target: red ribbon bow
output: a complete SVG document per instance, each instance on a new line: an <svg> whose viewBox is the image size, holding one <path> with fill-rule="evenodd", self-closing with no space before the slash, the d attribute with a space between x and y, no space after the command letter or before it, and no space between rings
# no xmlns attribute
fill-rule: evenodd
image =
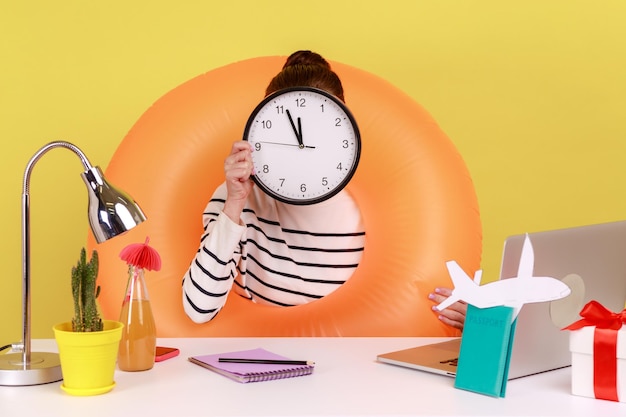
<svg viewBox="0 0 626 417"><path fill-rule="evenodd" d="M580 313L581 319L564 328L566 330L577 330L583 327L590 326L596 326L596 328L603 329L619 330L626 321L626 308L619 313L614 313L607 309L602 305L593 299L584 306Z"/></svg>
<svg viewBox="0 0 626 417"><path fill-rule="evenodd" d="M577 330L587 326L595 326L594 335L594 394L596 398L614 401L619 401L617 390L617 343L618 331L626 321L626 308L619 313L614 313L607 309L596 301L590 301L583 308L580 313L581 319L564 328L566 330Z"/></svg>

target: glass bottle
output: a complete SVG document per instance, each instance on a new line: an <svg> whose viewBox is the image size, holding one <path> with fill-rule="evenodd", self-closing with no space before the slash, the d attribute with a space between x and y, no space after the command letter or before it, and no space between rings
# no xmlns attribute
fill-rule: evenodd
<svg viewBox="0 0 626 417"><path fill-rule="evenodd" d="M154 366L156 342L156 327L150 304L144 276L144 269L133 265L129 265L129 275L125 298L122 304L120 320L125 325L120 343L118 359L118 366L121 371L141 371L150 369Z"/></svg>

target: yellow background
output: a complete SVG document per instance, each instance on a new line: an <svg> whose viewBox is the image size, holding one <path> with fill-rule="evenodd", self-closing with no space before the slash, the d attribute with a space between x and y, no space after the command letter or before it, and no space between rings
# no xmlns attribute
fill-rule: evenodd
<svg viewBox="0 0 626 417"><path fill-rule="evenodd" d="M471 172L479 199L484 232L483 275L488 281L498 276L503 239L512 234L624 219L626 212L626 153L626 1L525 1L319 0L315 2L281 1L88 1L66 0L9 2L0 12L0 177L1 212L0 345L21 339L21 262L20 197L25 164L40 147L52 140L68 140L81 148L93 163L105 169L116 147L140 115L163 94L195 76L231 62L264 55L286 55L297 49L312 49L329 58L378 74L409 94L433 115L461 152ZM86 199L79 160L67 150L52 150L34 168L31 185L33 337L52 337L51 326L72 316L68 274L87 238Z"/></svg>

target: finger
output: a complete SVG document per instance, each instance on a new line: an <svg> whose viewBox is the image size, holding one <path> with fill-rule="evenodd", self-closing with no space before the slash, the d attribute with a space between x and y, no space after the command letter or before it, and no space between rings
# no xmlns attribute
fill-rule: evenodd
<svg viewBox="0 0 626 417"><path fill-rule="evenodd" d="M440 314L438 317L440 321L449 326L460 330L463 330L463 323L449 318L444 315Z"/></svg>
<svg viewBox="0 0 626 417"><path fill-rule="evenodd" d="M428 297L433 302L438 304L444 301L448 298L448 296L440 294L436 291L434 292L429 294Z"/></svg>
<svg viewBox="0 0 626 417"><path fill-rule="evenodd" d="M252 150L252 145L247 141L241 141L243 140L234 142L231 148L231 153L235 153L242 150Z"/></svg>
<svg viewBox="0 0 626 417"><path fill-rule="evenodd" d="M225 160L231 163L243 160L249 158L252 151L252 147L248 142L244 141L237 141L232 144L231 149L229 154Z"/></svg>
<svg viewBox="0 0 626 417"><path fill-rule="evenodd" d="M252 149L248 142L240 142L233 143L232 149L231 147L230 153L226 159L232 162L238 162L247 160L252 161Z"/></svg>
<svg viewBox="0 0 626 417"><path fill-rule="evenodd" d="M232 165L236 164L240 162L247 162L251 163L252 161L250 150L244 149L243 149L236 152L230 154L225 160L225 165Z"/></svg>
<svg viewBox="0 0 626 417"><path fill-rule="evenodd" d="M241 182L245 181L249 179L252 173L253 168L252 163L247 161L244 161L233 164L225 169L226 180Z"/></svg>
<svg viewBox="0 0 626 417"><path fill-rule="evenodd" d="M465 320L466 313L458 303L454 303L454 304L443 310L438 310L435 305L432 308L434 313L437 314L439 319L449 324L453 322L457 324L455 327L458 327L459 323L462 326Z"/></svg>
<svg viewBox="0 0 626 417"><path fill-rule="evenodd" d="M241 169L243 168L252 169L253 165L252 160L249 158L245 158L241 159L233 157L228 157L224 164L224 168L225 170L234 169Z"/></svg>
<svg viewBox="0 0 626 417"><path fill-rule="evenodd" d="M452 295L452 290L448 288L444 287L438 287L434 289L434 292L443 296L448 297L451 295Z"/></svg>
<svg viewBox="0 0 626 417"><path fill-rule="evenodd" d="M463 322L465 317L465 316L462 312L454 310L448 309L443 310L439 313L448 319L459 322Z"/></svg>
<svg viewBox="0 0 626 417"><path fill-rule="evenodd" d="M443 311L454 312L464 317L466 315L467 307L467 303L460 301L454 303L449 306ZM430 294L428 298L436 304L433 306L433 310L438 311L435 307L447 299L448 298L438 295L434 294Z"/></svg>
<svg viewBox="0 0 626 417"><path fill-rule="evenodd" d="M448 310L455 311L463 313L465 313L467 309L467 303L463 301L456 301L448 307L447 308ZM441 301L440 302L445 300L449 297L441 297Z"/></svg>

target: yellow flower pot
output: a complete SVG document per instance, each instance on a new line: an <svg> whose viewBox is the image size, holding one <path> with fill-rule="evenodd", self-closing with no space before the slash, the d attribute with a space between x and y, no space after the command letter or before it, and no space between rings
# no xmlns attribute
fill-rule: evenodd
<svg viewBox="0 0 626 417"><path fill-rule="evenodd" d="M72 395L81 396L97 395L111 391L115 385L114 374L123 325L121 322L104 320L104 331L94 332L73 332L71 322L61 323L53 326L56 341L58 346L63 380L61 387L64 391Z"/></svg>

